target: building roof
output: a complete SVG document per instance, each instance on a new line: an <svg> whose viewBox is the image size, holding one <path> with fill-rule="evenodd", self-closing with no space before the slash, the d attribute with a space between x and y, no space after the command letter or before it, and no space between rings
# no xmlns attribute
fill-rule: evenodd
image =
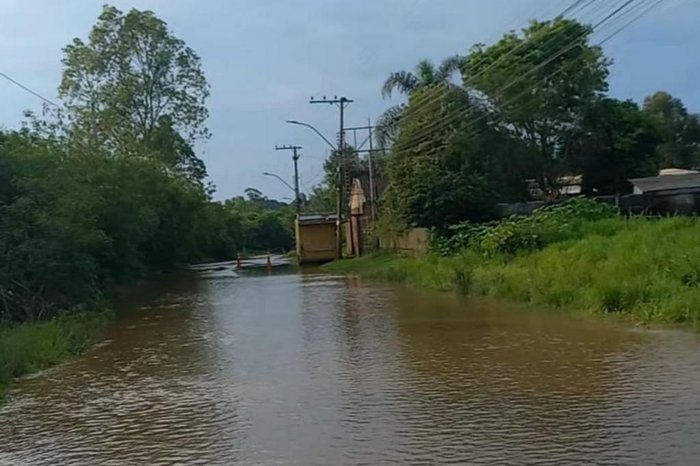
<svg viewBox="0 0 700 466"><path fill-rule="evenodd" d="M644 178L631 179L629 180L637 189L643 193L649 193L667 191L671 191L700 192L700 173L675 174L670 174Z"/></svg>
<svg viewBox="0 0 700 466"><path fill-rule="evenodd" d="M665 168L667 169L662 169L659 171L659 175L672 175L691 174L695 174L700 173L699 171L685 169L675 168Z"/></svg>
<svg viewBox="0 0 700 466"><path fill-rule="evenodd" d="M337 220L337 214L321 213L299 213L298 223L301 225L328 224L335 224Z"/></svg>

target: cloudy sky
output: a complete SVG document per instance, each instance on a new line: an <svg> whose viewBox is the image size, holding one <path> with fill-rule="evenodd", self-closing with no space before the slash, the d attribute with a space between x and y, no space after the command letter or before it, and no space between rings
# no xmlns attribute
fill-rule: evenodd
<svg viewBox="0 0 700 466"><path fill-rule="evenodd" d="M308 104L309 96L344 95L355 100L346 113L348 126L364 125L392 103L381 99L379 88L390 71L412 68L423 57L438 61L447 56L466 52L475 42L493 43L505 30L522 28L530 18L550 18L570 4L571 0L145 0L112 0L119 9L150 9L166 21L175 33L200 54L211 88L209 127L214 135L201 150L220 199L240 194L247 187L257 187L270 197L281 198L292 194L278 181L260 174L266 171L276 173L292 182L291 154L273 151L275 144L296 144L304 147L301 163L302 190L306 191L323 177L321 165L328 149L311 131L283 123L287 118L310 122L334 140L337 127L337 110L330 106ZM615 60L611 78L611 92L615 97L639 100L657 90L666 90L683 99L691 111L700 111L700 33L697 24L700 13L700 2L693 0L664 0L655 11L604 45L606 54ZM0 0L0 70L48 98L55 98L61 71L61 48L75 36L86 37L105 0ZM0 78L0 127L17 128L24 109L41 110L41 100ZM616 29L612 26L595 37L599 40ZM604 0L605 8L619 0Z"/></svg>

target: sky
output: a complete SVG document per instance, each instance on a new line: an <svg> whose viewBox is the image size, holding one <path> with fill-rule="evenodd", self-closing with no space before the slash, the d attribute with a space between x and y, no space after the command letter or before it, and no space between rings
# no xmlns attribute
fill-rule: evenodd
<svg viewBox="0 0 700 466"><path fill-rule="evenodd" d="M309 97L342 96L355 100L346 111L346 126L362 126L399 100L383 100L379 90L389 72L413 68L418 61L426 58L437 62L456 54L466 54L474 43L492 43L508 30L523 28L529 19L549 19L571 4L572 0L371 0L114 0L110 3L125 11L132 8L151 10L168 23L170 30L198 53L211 88L209 126L213 136L198 148L220 200L242 194L247 187L255 187L271 198L293 197L292 191L277 179L261 174L270 171L293 183L292 153L274 150L276 144L302 145L300 164L301 190L306 193L323 178L322 164L330 148L307 128L285 124L289 118L312 124L334 142L338 126L338 109L329 105L309 105ZM693 0L663 0L657 9L603 45L606 55L615 61L611 68L610 93L617 98L640 100L658 90L665 90L682 99L690 111L700 112L700 61L697 53L700 48L700 2ZM0 0L0 71L53 100L60 80L62 48L75 37L86 38L106 0ZM40 99L0 78L0 128L18 128L25 110L42 111ZM616 29L612 26L593 37L597 42ZM595 17L595 11L583 18Z"/></svg>

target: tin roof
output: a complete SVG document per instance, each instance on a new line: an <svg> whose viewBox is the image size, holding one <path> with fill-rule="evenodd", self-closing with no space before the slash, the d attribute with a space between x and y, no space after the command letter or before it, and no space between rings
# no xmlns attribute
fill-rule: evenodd
<svg viewBox="0 0 700 466"><path fill-rule="evenodd" d="M298 223L301 225L326 224L329 223L335 224L337 220L337 215L328 213L299 213Z"/></svg>
<svg viewBox="0 0 700 466"><path fill-rule="evenodd" d="M662 169L659 171L659 175L672 175L691 174L695 174L700 173L699 171L693 170L684 169L676 168L665 168L667 169Z"/></svg>
<svg viewBox="0 0 700 466"><path fill-rule="evenodd" d="M647 193L663 191L700 191L700 173L688 173L684 174L671 174L645 178L629 179L630 182L643 193Z"/></svg>

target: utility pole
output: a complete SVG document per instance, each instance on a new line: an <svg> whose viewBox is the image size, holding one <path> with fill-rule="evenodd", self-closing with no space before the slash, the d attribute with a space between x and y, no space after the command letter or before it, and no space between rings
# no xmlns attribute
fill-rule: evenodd
<svg viewBox="0 0 700 466"><path fill-rule="evenodd" d="M335 96L331 99L324 97L321 99L315 99L311 97L310 104L326 104L337 105L340 110L340 122L339 143L338 147L340 160L338 177L339 179L337 190L337 203L336 208L337 212L336 231L336 256L338 259L342 258L342 225L343 203L343 181L346 181L345 158L345 141L344 114L345 108L354 101L345 97L340 97Z"/></svg>
<svg viewBox="0 0 700 466"><path fill-rule="evenodd" d="M374 173L373 154L376 152L383 152L383 149L374 149L373 144L373 132L375 127L371 125L371 119L368 118L368 122L367 126L361 126L345 128L348 131L352 131L356 139L357 131L368 131L368 135L360 145L355 147L354 152L358 154L367 153L369 173L369 195L370 213L372 220L376 220L377 211L376 210L376 191L374 185ZM369 143L369 149L362 149L365 143Z"/></svg>
<svg viewBox="0 0 700 466"><path fill-rule="evenodd" d="M297 218L300 214L301 206L301 200L299 190L298 160L300 156L297 151L303 148L300 146L295 146L291 145L279 146L275 145L275 150L289 150L293 151L294 173L294 183L295 201Z"/></svg>
<svg viewBox="0 0 700 466"><path fill-rule="evenodd" d="M372 221L376 220L375 193L374 185L373 166L373 160L372 156L373 152L373 129L371 123L371 119L368 117L369 145L368 159L369 177L369 187L370 191L369 195L370 201L370 211Z"/></svg>

